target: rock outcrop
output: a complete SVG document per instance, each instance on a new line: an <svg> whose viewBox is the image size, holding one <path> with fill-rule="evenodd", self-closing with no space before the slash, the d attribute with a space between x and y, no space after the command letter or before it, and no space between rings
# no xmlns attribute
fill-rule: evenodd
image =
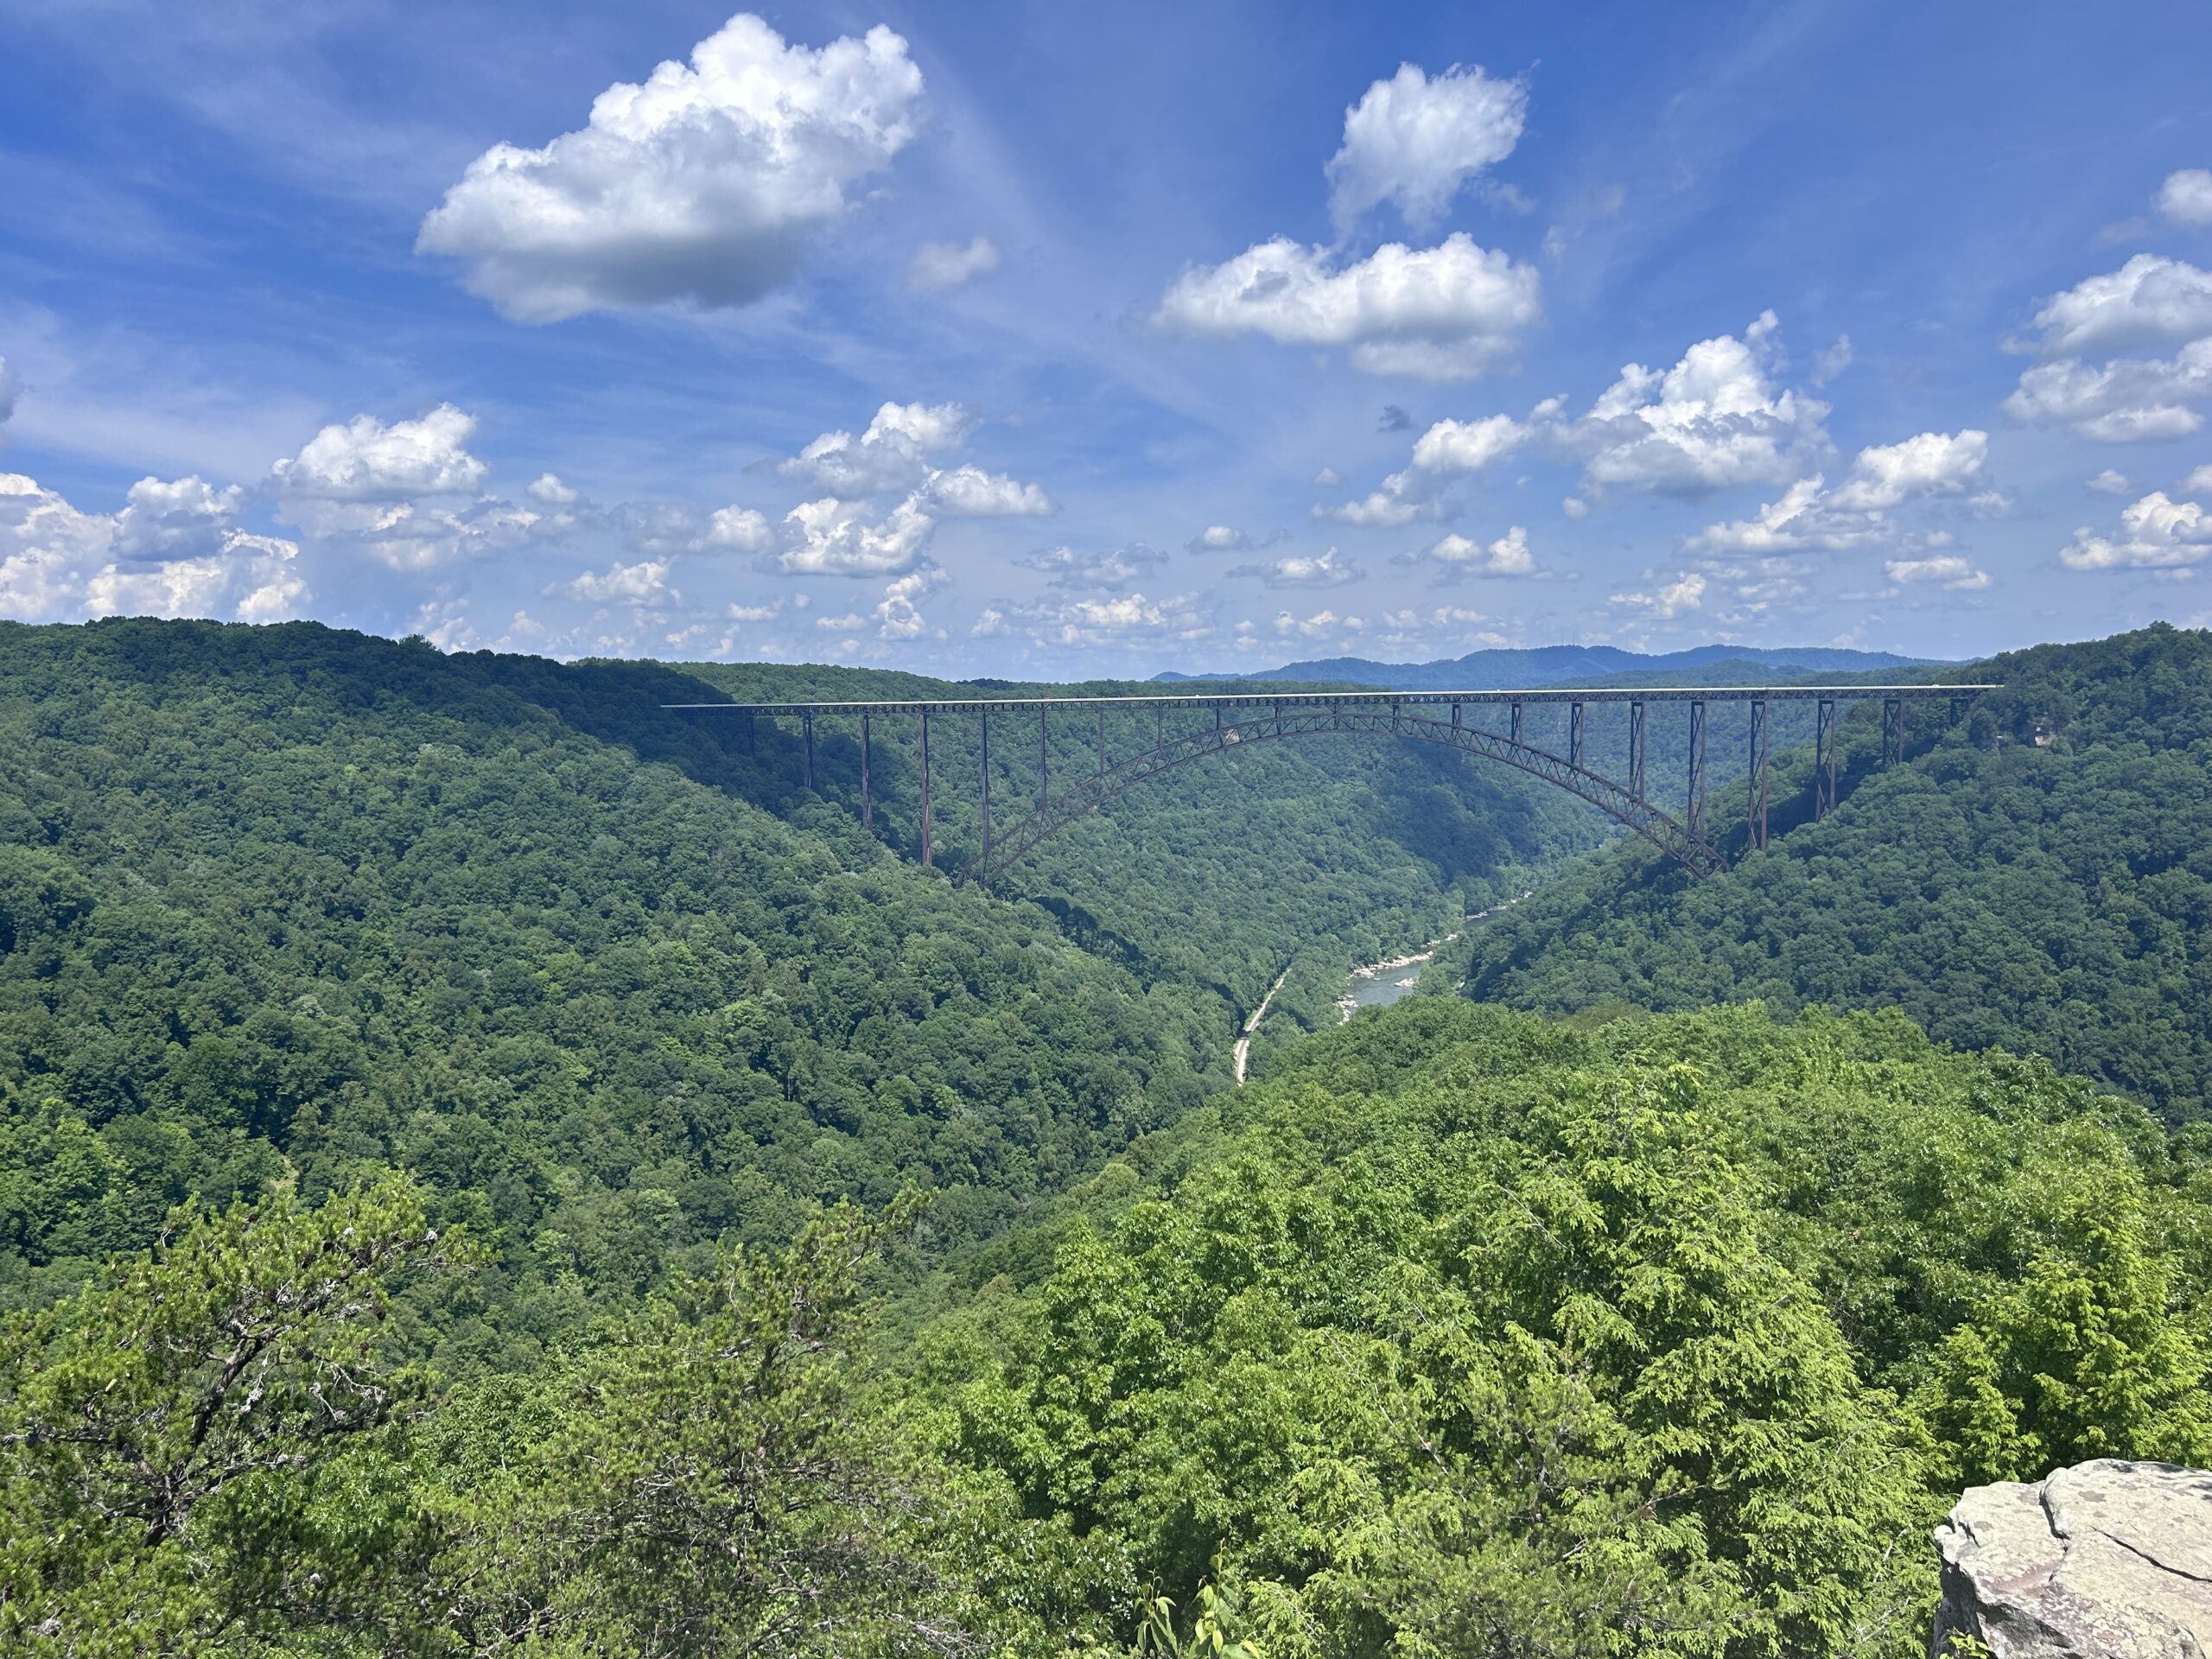
<svg viewBox="0 0 2212 1659"><path fill-rule="evenodd" d="M1967 1490L1935 1536L1942 1558L1942 1598L1931 1641L1931 1655L1947 1655L1954 1632L1978 1638L1997 1659L2204 1659L2212 1655L2212 1472L2158 1463L2098 1460L2057 1471L2039 1484L2001 1483Z"/></svg>

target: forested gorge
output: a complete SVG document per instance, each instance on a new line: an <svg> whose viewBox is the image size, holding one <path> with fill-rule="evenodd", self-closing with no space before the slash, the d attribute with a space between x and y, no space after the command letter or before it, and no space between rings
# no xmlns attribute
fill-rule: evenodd
<svg viewBox="0 0 2212 1659"><path fill-rule="evenodd" d="M0 1647L60 1655L674 1655L1758 1656L1920 1654L1936 1585L1925 1534L1963 1485L2104 1454L2212 1461L2212 1139L2203 1123L2212 641L2171 628L1999 660L2005 691L1916 730L1906 766L1882 772L1864 715L1848 726L1843 809L1808 823L1809 756L1781 758L1775 844L1694 887L1557 793L1415 746L1268 744L1185 769L1073 827L987 894L915 864L912 754L878 725L876 835L859 826L855 735L823 722L816 791L804 789L792 734L663 714L663 702L943 694L942 683L855 671L543 663L329 632L130 621L0 633ZM1535 887L1438 957L1419 997L1338 1026L1327 1003L1346 966ZM973 844L974 749L933 747L949 862ZM1230 1086L1234 1030L1286 968L1287 1013L1249 1086ZM1035 728L995 760L994 799L1034 793ZM1054 768L1090 764L1094 728L1052 730Z"/></svg>
<svg viewBox="0 0 2212 1659"><path fill-rule="evenodd" d="M1783 1009L1809 1004L1902 1007L1937 1037L1960 1046L2030 1051L2134 1096L2178 1120L2212 1108L2212 636L2162 626L2101 642L2008 653L1975 669L2006 688L1979 700L1963 724L1923 730L1906 767L1875 772L1878 732L1867 709L1846 727L1847 768L1854 777L1837 814L1809 824L1810 755L1799 750L1779 769L1788 835L1715 880L1690 885L1630 843L1573 868L1433 969L1479 999L1560 1011L1614 1002L1669 1010L1756 997ZM1741 816L1741 787L1715 799L1717 822Z"/></svg>
<svg viewBox="0 0 2212 1659"><path fill-rule="evenodd" d="M1022 875L1051 909L953 887L861 831L850 735L823 731L819 797L804 791L793 734L664 715L658 705L713 696L699 678L655 666L460 656L302 625L266 629L123 620L67 630L0 626L0 1295L35 1301L105 1253L146 1244L173 1204L253 1197L283 1179L313 1198L391 1165L423 1180L435 1217L497 1241L499 1258L478 1281L484 1318L440 1333L480 1364L520 1363L603 1294L627 1299L715 1238L786 1239L805 1203L842 1197L880 1205L912 1182L934 1190L931 1227L952 1238L981 1234L1228 1082L1235 1026L1290 959L1305 951L1338 975L1363 950L1440 931L1506 870L1596 838L1574 803L1385 749L1290 750L1240 758L1258 802L1213 800L1190 772L1055 842ZM941 725L936 763L949 859L958 859L974 797L974 749ZM887 740L877 756L887 839L912 831L908 757ZM837 671L762 671L785 697L854 694L877 677Z"/></svg>

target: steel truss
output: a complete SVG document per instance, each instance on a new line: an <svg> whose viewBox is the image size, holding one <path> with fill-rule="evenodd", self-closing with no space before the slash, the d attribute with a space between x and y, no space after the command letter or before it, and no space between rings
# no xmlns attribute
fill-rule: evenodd
<svg viewBox="0 0 2212 1659"><path fill-rule="evenodd" d="M1675 687L1614 690L1556 689L1461 692L1230 693L1132 696L922 700L777 704L664 704L671 713L743 715L747 753L756 753L755 719L797 716L802 726L802 773L808 789L816 787L815 716L858 717L862 825L873 829L872 716L918 715L920 861L935 862L930 732L931 715L977 715L981 751L981 849L955 879L985 882L1069 823L1162 773L1250 742L1331 734L1395 735L1492 760L1547 780L1597 807L1699 877L1725 868L1726 858L1705 836L1707 702L1748 703L1751 726L1745 849L1755 852L1767 847L1770 701L1817 702L1813 814L1816 821L1837 807L1841 702L1882 700L1881 766L1897 765L1906 754L1905 705L1946 701L1954 723L1990 684L1895 686ZM990 802L989 719L1034 711L1038 720L1038 792L1033 812L995 834ZM1686 702L1689 725L1684 814L1680 820L1652 804L1646 795L1647 703ZM1054 709L1075 713L1088 706L1096 712L1096 769L1052 793L1048 721ZM1628 704L1628 780L1624 785L1585 767L1585 703ZM1155 713L1154 746L1118 763L1109 763L1105 715L1109 709L1135 711L1149 704ZM1567 704L1567 755L1562 756L1524 741L1523 704ZM1211 712L1211 726L1170 737L1165 719L1169 708ZM1510 727L1503 734L1465 723L1466 707L1504 706Z"/></svg>
<svg viewBox="0 0 2212 1659"><path fill-rule="evenodd" d="M1331 734L1360 734L1403 737L1436 744L1509 765L1551 782L1598 807L1700 876L1724 868L1723 855L1670 816L1615 782L1558 755L1503 734L1392 708L1338 707L1332 709L1278 710L1173 737L1082 780L993 840L988 856L980 855L961 870L958 880L988 880L1058 830L1153 779L1199 760L1252 742Z"/></svg>

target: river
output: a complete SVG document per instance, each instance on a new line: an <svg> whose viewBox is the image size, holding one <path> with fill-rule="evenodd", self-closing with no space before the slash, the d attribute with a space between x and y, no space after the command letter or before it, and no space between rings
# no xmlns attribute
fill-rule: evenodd
<svg viewBox="0 0 2212 1659"><path fill-rule="evenodd" d="M1527 893L1465 917L1462 930L1427 943L1417 950L1352 969L1345 994L1337 1001L1343 1020L1349 1020L1359 1008L1386 1006L1410 995L1417 986L1422 968L1432 958L1438 949L1458 939L1465 928L1482 924L1530 896Z"/></svg>
<svg viewBox="0 0 2212 1659"><path fill-rule="evenodd" d="M1410 994L1417 984L1421 969L1439 948L1459 938L1466 927L1478 925L1531 895L1526 893L1465 917L1462 929L1426 944L1419 950L1352 969L1346 993L1337 1003L1345 1021L1360 1007L1386 1006ZM1237 1085L1246 1082L1249 1052L1253 1036L1290 973L1287 966L1243 1025L1234 1047L1234 1076Z"/></svg>

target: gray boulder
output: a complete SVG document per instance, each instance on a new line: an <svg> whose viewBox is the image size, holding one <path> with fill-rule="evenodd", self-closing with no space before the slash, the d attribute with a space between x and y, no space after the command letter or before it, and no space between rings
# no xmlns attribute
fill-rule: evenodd
<svg viewBox="0 0 2212 1659"><path fill-rule="evenodd" d="M1942 1597L1931 1640L1930 1655L1945 1655L1954 1632L1979 1638L1998 1659L2202 1659L2212 1654L2212 1473L2162 1463L2097 1460L2056 1471L2039 1484L2001 1483L1969 1489L1934 1535L1942 1556Z"/></svg>

